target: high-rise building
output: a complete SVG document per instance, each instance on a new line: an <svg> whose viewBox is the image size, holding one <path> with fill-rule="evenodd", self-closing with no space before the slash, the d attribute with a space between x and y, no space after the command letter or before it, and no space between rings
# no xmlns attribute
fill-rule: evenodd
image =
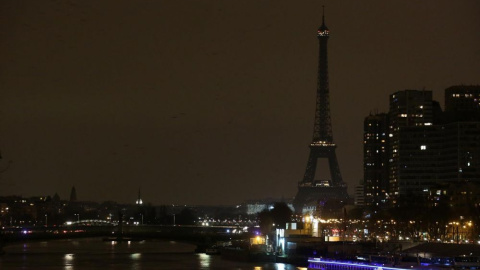
<svg viewBox="0 0 480 270"><path fill-rule="evenodd" d="M365 193L364 191L365 189L363 184L361 184L354 187L354 205L359 206L364 206L365 204Z"/></svg>
<svg viewBox="0 0 480 270"><path fill-rule="evenodd" d="M423 196L428 195L429 188L439 182L439 166L442 159L441 152L443 148L444 139L442 133L444 128L440 125L431 125L427 126L413 126L401 128L398 137L398 148L396 159L397 164L395 173L398 180L397 186L399 195L418 196Z"/></svg>
<svg viewBox="0 0 480 270"><path fill-rule="evenodd" d="M330 31L325 24L325 17L323 14L322 19L322 24L318 30L317 35L319 42L319 55L316 106L314 128L312 141L310 145L310 153L303 180L299 182L297 194L294 201L294 205L297 212L303 212L304 207L319 206L329 201L336 201L340 204L344 203L348 198L346 186L342 179L335 151L336 145L333 140L330 110L328 73L327 44L330 35ZM320 159L327 159L329 168L331 179L316 179L317 163Z"/></svg>
<svg viewBox="0 0 480 270"><path fill-rule="evenodd" d="M370 115L365 118L364 123L364 181L363 185L364 189L364 197L365 205L370 206L379 206L386 203L388 195L389 182L388 173L388 144L389 140L388 133L388 115L384 113L379 113L381 114Z"/></svg>
<svg viewBox="0 0 480 270"><path fill-rule="evenodd" d="M467 86L463 85L459 85L457 86L451 86L445 90L445 111L448 112L457 111L480 112L480 85L471 85Z"/></svg>
<svg viewBox="0 0 480 270"><path fill-rule="evenodd" d="M434 118L434 103L432 99L432 91L422 90L406 90L396 92L390 95L389 124L389 147L388 151L389 159L389 195L392 200L392 204L396 202L396 198L400 195L400 184L403 180L403 176L402 172L405 168L400 158L405 156L400 151L404 149L401 145L400 137L403 130L408 127L413 127L432 126Z"/></svg>
<svg viewBox="0 0 480 270"><path fill-rule="evenodd" d="M457 182L461 181L474 182L480 182L480 121L463 121L445 124L441 126L442 132L442 139L443 143L440 155L439 166L439 179L444 182Z"/></svg>
<svg viewBox="0 0 480 270"><path fill-rule="evenodd" d="M400 180L398 184L400 195L415 196L426 196L430 192L430 188L440 183L480 182L480 122L476 121L454 122L428 126L406 127L401 130L399 140L400 143L398 160L400 165L397 174Z"/></svg>
<svg viewBox="0 0 480 270"><path fill-rule="evenodd" d="M445 113L443 130L444 144L441 155L442 156L441 175L441 180L450 182L457 181L480 182L480 85L457 85L449 87L445 91Z"/></svg>
<svg viewBox="0 0 480 270"><path fill-rule="evenodd" d="M480 182L480 86L453 86L445 89L445 112L441 112L440 104L432 99L432 91L420 90L406 90L396 92L390 95L390 109L388 115L381 114L366 116L364 123L364 191L366 205L377 205L385 200L395 204L399 197L429 196L431 187L445 182L452 183L464 181L471 182ZM385 177L384 163L388 164ZM383 180L388 176L388 186ZM386 129L388 136L382 136Z"/></svg>
<svg viewBox="0 0 480 270"><path fill-rule="evenodd" d="M460 85L456 86L451 86L445 90L445 109L444 122L465 121L480 121L480 85L471 85L469 86Z"/></svg>

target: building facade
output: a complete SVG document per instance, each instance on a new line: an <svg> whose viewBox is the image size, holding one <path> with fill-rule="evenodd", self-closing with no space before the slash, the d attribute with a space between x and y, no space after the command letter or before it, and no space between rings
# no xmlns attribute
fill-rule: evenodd
<svg viewBox="0 0 480 270"><path fill-rule="evenodd" d="M442 125L442 132L443 147L440 156L439 168L440 180L447 182L457 182L461 181L474 182L480 182L480 122L455 122Z"/></svg>
<svg viewBox="0 0 480 270"><path fill-rule="evenodd" d="M431 125L427 126L421 126L405 127L400 130L398 137L398 150L396 158L397 166L396 176L398 180L397 187L398 194L401 196L420 196L427 195L431 186L436 184L439 180L439 166L441 159L441 152L443 148L443 127L438 125Z"/></svg>
<svg viewBox="0 0 480 270"><path fill-rule="evenodd" d="M384 113L367 116L364 121L364 154L364 185L364 197L365 205L370 206L379 206L385 203L388 195L389 182L388 173L388 144L389 140L388 133L388 115Z"/></svg>
<svg viewBox="0 0 480 270"><path fill-rule="evenodd" d="M480 111L480 86L476 85L464 86L463 84L458 86L451 86L445 90L445 112L459 111L478 112Z"/></svg>
<svg viewBox="0 0 480 270"><path fill-rule="evenodd" d="M396 92L390 95L390 109L388 114L379 114L366 116L364 123L364 188L365 204L369 206L389 202L395 205L400 197L428 196L431 192L431 188L442 183L480 182L480 86L453 86L445 89L445 111L442 112L437 102L432 99L432 92L424 90L406 90ZM383 136L384 130L388 136ZM381 164L387 164L386 168Z"/></svg>
<svg viewBox="0 0 480 270"><path fill-rule="evenodd" d="M354 205L359 206L364 206L365 204L365 189L363 184L361 184L354 187Z"/></svg>
<svg viewBox="0 0 480 270"><path fill-rule="evenodd" d="M432 91L422 90L402 90L394 93L390 95L390 106L388 115L389 119L389 148L388 152L389 158L389 197L395 205L397 199L400 195L400 183L404 180L402 172L405 166L401 162L401 156L405 156L400 151L406 148L401 148L401 142L400 137L403 129L410 127L432 126L433 122L433 108ZM401 192L406 192L403 188Z"/></svg>

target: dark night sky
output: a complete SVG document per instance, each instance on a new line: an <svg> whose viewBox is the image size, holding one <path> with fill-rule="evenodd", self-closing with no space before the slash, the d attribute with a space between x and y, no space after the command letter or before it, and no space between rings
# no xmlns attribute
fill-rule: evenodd
<svg viewBox="0 0 480 270"><path fill-rule="evenodd" d="M372 110L387 111L388 95L398 90L427 88L434 91L434 98L443 104L443 90L453 84L480 84L480 1L418 0L414 1L356 0L332 1L197 0L167 1L128 0L76 1L29 1L2 0L0 4L0 146L3 155L2 168L12 159L11 167L0 176L0 195L52 195L57 191L62 198L68 198L71 186L75 184L79 200L134 202L138 188L142 188L143 200L155 204L171 203L200 204L235 204L248 199L293 197L305 170L312 133L315 102L318 45L316 30L321 22L321 5L326 4L326 22L331 31L329 43L329 69L334 138L338 145L337 153L344 180L352 187L362 179L362 150L363 120Z"/></svg>

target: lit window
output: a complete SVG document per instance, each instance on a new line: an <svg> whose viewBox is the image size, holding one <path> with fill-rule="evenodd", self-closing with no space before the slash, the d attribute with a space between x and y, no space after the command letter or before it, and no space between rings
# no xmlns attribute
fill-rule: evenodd
<svg viewBox="0 0 480 270"><path fill-rule="evenodd" d="M420 148L422 150L426 150L427 148L427 146L425 145L421 145Z"/></svg>

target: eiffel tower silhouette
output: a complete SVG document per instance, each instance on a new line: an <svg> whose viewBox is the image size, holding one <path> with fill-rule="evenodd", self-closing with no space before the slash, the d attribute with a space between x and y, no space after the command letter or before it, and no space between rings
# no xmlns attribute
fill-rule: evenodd
<svg viewBox="0 0 480 270"><path fill-rule="evenodd" d="M294 206L297 213L301 213L304 206L320 206L324 204L328 201L335 200L339 202L344 202L348 199L347 188L342 179L336 155L336 145L333 141L333 137L330 110L329 92L328 71L327 46L330 33L329 29L325 26L325 17L323 11L322 20L322 24L319 28L317 34L319 41L318 78L317 85L316 106L314 127L312 143L310 145L310 153L303 180L298 185L298 191L294 201ZM319 159L327 159L329 167L331 179L327 180L316 180L315 176L317 165Z"/></svg>

